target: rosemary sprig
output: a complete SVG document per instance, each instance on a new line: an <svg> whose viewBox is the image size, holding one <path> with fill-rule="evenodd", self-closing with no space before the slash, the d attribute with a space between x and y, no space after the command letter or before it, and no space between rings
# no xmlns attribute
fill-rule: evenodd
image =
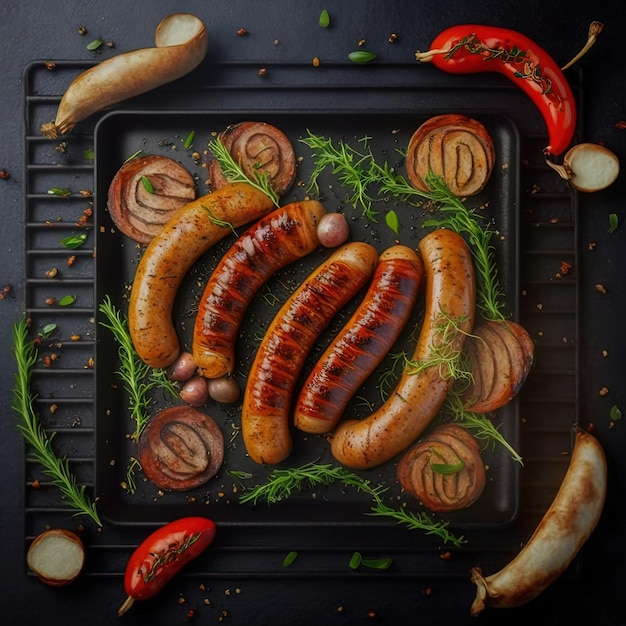
<svg viewBox="0 0 626 626"><path fill-rule="evenodd" d="M342 185L348 188L353 194L346 200L356 208L361 207L363 212L363 216L375 222L377 213L371 208L375 198L368 191L370 185L375 181L372 177L371 165L374 160L369 147L363 155L344 142L339 142L336 146L332 140L319 136L307 131L308 135L300 141L309 147L313 152L315 168L310 178L307 188L308 192L315 191L319 194L318 180L319 176L326 168L330 168L333 174L337 176ZM364 146L368 138L363 138Z"/></svg>
<svg viewBox="0 0 626 626"><path fill-rule="evenodd" d="M296 468L276 469L272 470L265 483L255 486L240 496L240 503L251 502L255 504L262 501L270 505L289 498L292 493L321 486L327 486L337 481L347 487L351 487L370 496L374 500L369 515L380 517L389 517L398 523L406 525L410 530L421 530L430 535L436 535L446 543L451 543L458 547L465 543L464 537L458 537L449 531L447 522L434 522L426 513L406 511L402 509L393 509L383 502L382 496L388 489L382 484L375 485L343 467L312 462Z"/></svg>
<svg viewBox="0 0 626 626"><path fill-rule="evenodd" d="M17 428L31 448L34 458L42 465L44 473L51 478L52 484L58 488L77 513L89 516L98 526L102 526L96 507L96 503L91 501L85 491L85 486L77 484L76 478L70 471L67 457L56 455L52 447L52 443L55 433L48 435L37 415L34 408L35 397L30 388L33 370L38 358L38 352L33 341L28 340L28 323L23 319L19 322L13 324L13 352L17 367L13 392L13 408L19 419Z"/></svg>
<svg viewBox="0 0 626 626"><path fill-rule="evenodd" d="M107 319L109 323L101 322L102 326L110 330L118 343L118 355L120 362L120 367L117 373L124 383L124 387L129 395L129 407L131 419L136 422L135 430L131 437L136 442L149 419L148 409L151 403L149 393L151 385L145 381L149 378L151 367L143 362L136 353L128 329L128 323L121 313L112 303L109 297L105 296L98 309Z"/></svg>
<svg viewBox="0 0 626 626"><path fill-rule="evenodd" d="M117 371L129 396L129 409L131 418L135 423L135 428L130 438L136 443L151 416L149 410L153 402L151 392L157 388L174 397L179 393L176 385L168 378L165 370L161 368L153 368L142 361L134 348L128 328L128 321L112 303L106 295L99 307L99 311L107 318L108 323L101 322L102 326L110 329L118 343L118 355L120 362L120 367ZM133 473L142 468L137 460L132 457L127 468L125 486L131 494L135 492L136 484Z"/></svg>
<svg viewBox="0 0 626 626"><path fill-rule="evenodd" d="M484 414L478 414L472 413L466 410L462 399L456 391L453 389L448 392L446 400L445 406L452 416L453 419L465 427L474 431L474 435L479 439L485 439L503 446L510 454L514 460L523 466L523 460L521 456L511 445L501 433L491 420Z"/></svg>
<svg viewBox="0 0 626 626"><path fill-rule="evenodd" d="M424 222L425 226L445 227L467 237L468 242L474 258L479 287L477 291L477 304L486 319L500 321L505 319L503 314L502 293L499 282L494 250L491 240L496 231L489 229L485 224L487 219L478 215L475 210L467 209L461 200L452 194L440 177L429 174L425 180L431 191L431 199L438 204L437 214Z"/></svg>
<svg viewBox="0 0 626 626"><path fill-rule="evenodd" d="M265 172L256 172L252 178L248 177L243 170L240 163L236 162L219 137L209 142L208 146L220 165L224 177L230 182L246 182L267 195L277 207L279 204L279 198L271 185L271 180L269 175Z"/></svg>

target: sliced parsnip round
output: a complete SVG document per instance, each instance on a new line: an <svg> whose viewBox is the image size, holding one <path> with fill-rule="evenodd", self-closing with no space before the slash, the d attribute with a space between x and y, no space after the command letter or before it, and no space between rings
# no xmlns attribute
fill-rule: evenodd
<svg viewBox="0 0 626 626"><path fill-rule="evenodd" d="M619 174L620 166L618 157L609 149L599 144L591 143L583 143L573 146L566 154L561 165L546 159L547 165L553 169L574 188L583 192L593 192L602 190L614 183Z"/></svg>
<svg viewBox="0 0 626 626"><path fill-rule="evenodd" d="M564 165L571 173L569 180L570 185L579 191L592 192L601 190L611 185L617 178L620 169L618 157L611 151L602 145L592 143L581 143L570 149L564 157Z"/></svg>
<svg viewBox="0 0 626 626"><path fill-rule="evenodd" d="M50 586L58 587L67 585L74 581L82 572L85 562L85 550L81 538L75 533L65 529L49 529L37 536L31 544L27 553L27 565L37 576L41 582Z"/></svg>
<svg viewBox="0 0 626 626"><path fill-rule="evenodd" d="M207 31L202 21L195 16L187 13L177 13L164 18L157 27L155 33L155 47L139 49L114 56L83 72L69 85L59 105L55 121L42 124L40 129L43 135L50 138L56 138L71 131L76 124L98 111L127 99L141 94L182 77L200 64L206 54L208 43Z"/></svg>

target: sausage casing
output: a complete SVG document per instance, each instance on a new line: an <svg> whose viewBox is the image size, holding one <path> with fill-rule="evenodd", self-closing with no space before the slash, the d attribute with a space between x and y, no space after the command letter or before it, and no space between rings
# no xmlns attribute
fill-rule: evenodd
<svg viewBox="0 0 626 626"><path fill-rule="evenodd" d="M475 279L471 253L462 237L450 230L436 230L426 235L419 243L425 274L425 313L424 320L411 362L406 366L394 391L383 405L376 412L361 420L347 420L340 422L331 438L331 452L338 462L352 468L365 469L377 466L389 460L406 448L420 436L438 412L445 401L449 387L453 381L449 371L449 363L459 358L466 335L472 331L475 313Z"/></svg>
<svg viewBox="0 0 626 626"><path fill-rule="evenodd" d="M193 340L193 356L200 373L207 378L218 378L234 371L234 350L237 333L250 302L261 286L279 269L315 250L318 245L317 224L326 211L318 201L309 200L293 203L279 208L259 220L242 235L225 254L209 278L201 298L195 322Z"/></svg>
<svg viewBox="0 0 626 626"><path fill-rule="evenodd" d="M394 245L382 253L367 292L358 308L318 361L303 385L294 409L294 423L298 429L311 433L326 433L333 429L341 417L349 401L357 390L382 361L406 324L414 308L423 276L423 264L415 251L405 245Z"/></svg>
<svg viewBox="0 0 626 626"><path fill-rule="evenodd" d="M243 401L242 414L242 431L244 443L251 458L258 463L275 464L285 459L291 451L290 415L292 398L297 378L312 346L333 317L364 285L371 276L378 261L378 254L373 246L365 243L353 242L341 246L299 286L273 319L260 345L250 370Z"/></svg>
<svg viewBox="0 0 626 626"><path fill-rule="evenodd" d="M199 198L177 210L163 228L149 243L139 263L131 290L128 313L130 334L137 353L143 361L153 367L166 367L175 361L180 351L179 341L172 319L172 310L180 284L192 265L211 247L232 232L231 227L237 227L260 218L275 207L268 196L246 183L232 183L217 191Z"/></svg>
<svg viewBox="0 0 626 626"><path fill-rule="evenodd" d="M598 523L604 504L607 486L607 469L605 453L598 440L588 432L577 427L574 446L569 466L561 485L553 501L527 543L513 560L497 573L484 577L479 567L472 568L472 580L476 586L476 596L471 607L471 614L475 616L482 612L487 606L505 608L523 605L538 595L561 575L573 560Z"/></svg>

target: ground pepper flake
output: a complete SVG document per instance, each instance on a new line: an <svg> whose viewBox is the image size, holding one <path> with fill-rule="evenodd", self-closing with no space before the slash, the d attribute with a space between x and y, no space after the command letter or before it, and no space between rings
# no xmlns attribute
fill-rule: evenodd
<svg viewBox="0 0 626 626"><path fill-rule="evenodd" d="M596 283L595 288L599 293L606 294L607 292L607 291L606 287L602 284L597 284Z"/></svg>

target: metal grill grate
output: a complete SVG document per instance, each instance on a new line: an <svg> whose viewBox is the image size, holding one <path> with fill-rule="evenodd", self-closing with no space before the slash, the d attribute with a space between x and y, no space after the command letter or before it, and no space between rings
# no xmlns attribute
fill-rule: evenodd
<svg viewBox="0 0 626 626"><path fill-rule="evenodd" d="M356 76L342 64L329 67L323 76L305 63L271 66L270 80L259 81L256 63L222 64L210 69L215 83L196 84L184 79L173 89L159 91L159 109L179 108L181 100L193 109L248 108L252 93L262 108L272 108L354 107L355 96L367 86L367 99L357 105L410 111L413 98L434 99L444 93L451 110L461 102L467 105L469 86L477 102L484 102L484 95L497 92L498 99L519 125L522 138L520 229L520 319L537 343L536 364L520 397L521 450L525 463L521 476L521 510L516 523L494 534L472 533L471 544L451 565L439 558L431 542L411 541L413 547L407 549L406 530L393 528L378 547L359 529L336 528L320 537L305 539L296 525L272 529L254 525L243 533L227 528L212 552L210 568L198 561L184 575L215 579L235 570L239 578L302 576L313 578L345 575L345 561L335 555L360 549L379 550L394 557L395 571L384 576L464 576L479 556L484 566L500 567L518 549L554 496L566 468L572 427L578 413L579 306L576 197L541 161L544 126L513 87L490 77L452 80L421 71L408 64L363 69ZM65 455L79 483L93 489L95 424L93 351L95 338L94 263L93 236L79 250L69 251L60 244L62 237L90 232L91 226L76 226L82 214L93 205L86 192L94 189L93 162L84 154L93 148L93 129L98 116L82 124L66 141L42 139L38 125L53 119L64 87L87 63L58 63L52 72L40 61L27 67L24 80L25 158L26 314L33 319L35 330L54 322L59 328L52 339L42 343L33 381L37 409L48 433L55 433L54 450ZM25 544L46 525L67 525L73 513L25 451ZM146 534L145 525L108 526L98 533L86 523L91 555L86 575L100 577L121 576L130 552ZM306 570L284 572L280 564L288 549L308 554ZM47 303L49 298L60 299L70 294L77 300L69 308ZM53 186L71 189L69 197L58 197L47 193ZM147 95L128 104L145 108L150 99Z"/></svg>

